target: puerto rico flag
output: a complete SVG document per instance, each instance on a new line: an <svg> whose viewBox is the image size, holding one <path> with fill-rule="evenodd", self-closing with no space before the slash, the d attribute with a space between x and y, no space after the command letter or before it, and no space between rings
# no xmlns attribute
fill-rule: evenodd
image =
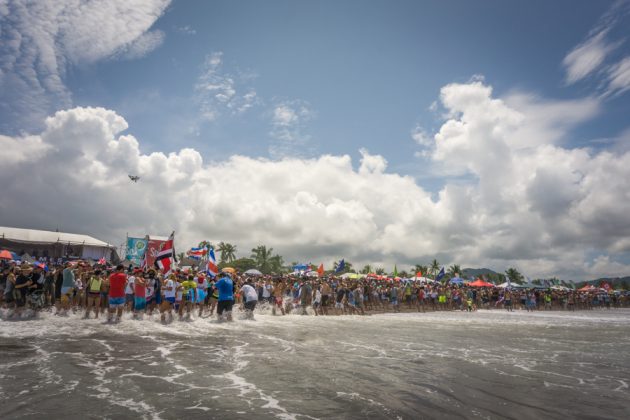
<svg viewBox="0 0 630 420"><path fill-rule="evenodd" d="M206 263L206 271L210 276L215 277L218 273L218 267L216 263L216 258L215 256L214 249L210 248L208 254L208 259Z"/></svg>
<svg viewBox="0 0 630 420"><path fill-rule="evenodd" d="M176 259L174 247L174 231L170 236L168 240L164 243L161 249L157 254L155 262L156 266L166 274L168 274L176 263Z"/></svg>

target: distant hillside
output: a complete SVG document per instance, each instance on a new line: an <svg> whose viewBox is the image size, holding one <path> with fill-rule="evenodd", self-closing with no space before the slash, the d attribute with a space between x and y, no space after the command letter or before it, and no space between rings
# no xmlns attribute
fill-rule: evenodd
<svg viewBox="0 0 630 420"><path fill-rule="evenodd" d="M581 287L586 284L591 284L595 286L599 286L602 282L606 282L614 288L620 288L628 290L630 289L630 275L625 277L607 278L601 278L587 281L583 282L577 282L578 287Z"/></svg>
<svg viewBox="0 0 630 420"><path fill-rule="evenodd" d="M466 278L475 277L475 278L479 277L483 275L495 275L502 274L487 268L464 268L461 273L462 277Z"/></svg>

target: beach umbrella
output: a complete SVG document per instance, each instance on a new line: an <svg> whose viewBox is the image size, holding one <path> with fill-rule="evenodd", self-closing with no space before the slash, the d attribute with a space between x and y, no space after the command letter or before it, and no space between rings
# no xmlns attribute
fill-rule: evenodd
<svg viewBox="0 0 630 420"><path fill-rule="evenodd" d="M261 274L263 273L256 269L250 269L246 271L243 273L246 275L258 276L263 275Z"/></svg>
<svg viewBox="0 0 630 420"><path fill-rule="evenodd" d="M0 251L0 259L5 259L10 260L14 259L12 253L7 250L4 250Z"/></svg>

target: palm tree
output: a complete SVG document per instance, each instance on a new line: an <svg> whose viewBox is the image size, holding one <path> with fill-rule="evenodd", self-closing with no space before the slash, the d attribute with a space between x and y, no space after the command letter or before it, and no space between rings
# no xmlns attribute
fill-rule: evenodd
<svg viewBox="0 0 630 420"><path fill-rule="evenodd" d="M229 243L220 242L217 249L220 253L220 261L224 263L227 262L233 262L236 258L236 251L237 247Z"/></svg>
<svg viewBox="0 0 630 420"><path fill-rule="evenodd" d="M283 267L284 263L283 257L278 254L275 255L269 259L270 268L272 272L279 273L283 271Z"/></svg>
<svg viewBox="0 0 630 420"><path fill-rule="evenodd" d="M374 270L375 274L380 275L384 275L385 273L385 269L381 267L378 267Z"/></svg>
<svg viewBox="0 0 630 420"><path fill-rule="evenodd" d="M429 270L435 278L435 277L440 270L440 265L436 258L431 263Z"/></svg>
<svg viewBox="0 0 630 420"><path fill-rule="evenodd" d="M271 273L271 261L273 248L268 248L264 245L260 245L252 250L251 258L255 260L258 269L265 274Z"/></svg>
<svg viewBox="0 0 630 420"><path fill-rule="evenodd" d="M365 265L361 271L362 274L369 274L371 271L371 267L368 263L368 265Z"/></svg>
<svg viewBox="0 0 630 420"><path fill-rule="evenodd" d="M183 252L181 252L176 254L177 256L178 261L182 261L185 257L186 254Z"/></svg>
<svg viewBox="0 0 630 420"><path fill-rule="evenodd" d="M506 276L510 279L511 282L520 283L521 283L524 278L523 276L517 269L513 268L509 268L509 269L505 271Z"/></svg>
<svg viewBox="0 0 630 420"><path fill-rule="evenodd" d="M428 266L424 265L416 264L414 268L414 275L419 272L423 275L421 276L426 276L428 273Z"/></svg>
<svg viewBox="0 0 630 420"><path fill-rule="evenodd" d="M451 278L457 276L461 274L461 269L460 265L454 264L448 268L447 273Z"/></svg>

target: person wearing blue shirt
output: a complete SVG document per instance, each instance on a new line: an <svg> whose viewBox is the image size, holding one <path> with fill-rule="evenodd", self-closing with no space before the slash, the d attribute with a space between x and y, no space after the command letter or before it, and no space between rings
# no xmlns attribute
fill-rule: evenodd
<svg viewBox="0 0 630 420"><path fill-rule="evenodd" d="M232 307L234 303L234 297L233 282L230 277L229 273L223 272L219 280L215 284L216 289L218 290L219 296L218 295L217 314L220 320L225 312L225 316L228 321L232 321Z"/></svg>

